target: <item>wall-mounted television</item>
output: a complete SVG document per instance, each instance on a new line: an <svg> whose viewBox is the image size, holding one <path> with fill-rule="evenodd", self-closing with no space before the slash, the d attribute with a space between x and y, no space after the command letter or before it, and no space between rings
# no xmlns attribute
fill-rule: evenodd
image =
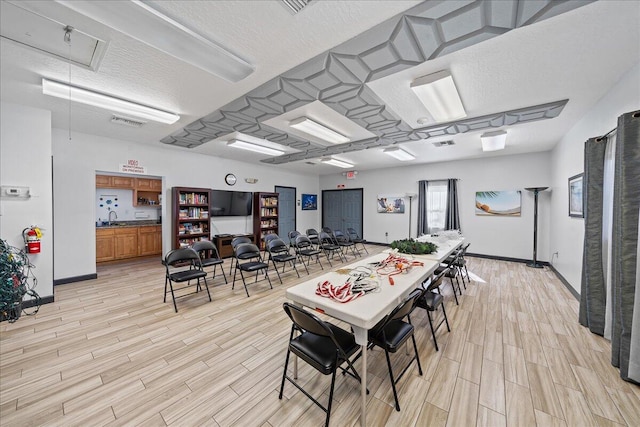
<svg viewBox="0 0 640 427"><path fill-rule="evenodd" d="M250 192L219 190L211 190L211 203L210 216L247 216L252 214L252 193Z"/></svg>

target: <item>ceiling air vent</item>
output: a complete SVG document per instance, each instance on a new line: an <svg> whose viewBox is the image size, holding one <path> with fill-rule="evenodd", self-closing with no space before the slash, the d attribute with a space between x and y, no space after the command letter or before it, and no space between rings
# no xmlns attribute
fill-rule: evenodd
<svg viewBox="0 0 640 427"><path fill-rule="evenodd" d="M293 14L297 14L298 13L309 4L312 0L281 0L282 2L289 11Z"/></svg>
<svg viewBox="0 0 640 427"><path fill-rule="evenodd" d="M117 124L132 127L138 128L147 122L136 119L129 118L121 116L113 115L111 119L111 122Z"/></svg>
<svg viewBox="0 0 640 427"><path fill-rule="evenodd" d="M453 140L450 140L446 141L433 142L434 147L439 147L455 145L455 143Z"/></svg>

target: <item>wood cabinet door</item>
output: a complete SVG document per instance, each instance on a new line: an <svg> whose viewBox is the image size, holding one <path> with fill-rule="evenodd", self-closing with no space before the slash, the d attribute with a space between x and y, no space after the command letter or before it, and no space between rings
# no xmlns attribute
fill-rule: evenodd
<svg viewBox="0 0 640 427"><path fill-rule="evenodd" d="M153 180L146 178L136 178L136 189L141 190L150 190L152 187L152 182Z"/></svg>
<svg viewBox="0 0 640 427"><path fill-rule="evenodd" d="M96 175L96 188L107 188L111 187L112 183L111 182L111 176L101 175Z"/></svg>
<svg viewBox="0 0 640 427"><path fill-rule="evenodd" d="M112 230L96 230L96 262L100 262L111 261L115 259L115 247L114 234Z"/></svg>
<svg viewBox="0 0 640 427"><path fill-rule="evenodd" d="M116 230L115 237L115 259L121 259L135 257L138 255L138 228L127 228L129 229Z"/></svg>
<svg viewBox="0 0 640 427"><path fill-rule="evenodd" d="M162 189L162 180L158 179L152 179L151 182L151 188L152 190L161 191Z"/></svg>
<svg viewBox="0 0 640 427"><path fill-rule="evenodd" d="M161 233L161 228L156 226L149 226L145 227L139 227L139 238L138 242L139 250L138 255L143 256L161 254L162 250Z"/></svg>
<svg viewBox="0 0 640 427"><path fill-rule="evenodd" d="M134 187L134 180L135 178L130 177L116 176L112 176L111 179L113 188L118 188L133 189Z"/></svg>

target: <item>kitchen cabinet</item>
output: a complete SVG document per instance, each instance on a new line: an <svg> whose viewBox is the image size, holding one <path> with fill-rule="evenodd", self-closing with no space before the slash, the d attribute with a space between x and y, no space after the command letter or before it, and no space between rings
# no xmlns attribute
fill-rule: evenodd
<svg viewBox="0 0 640 427"><path fill-rule="evenodd" d="M111 176L100 175L96 175L96 188L108 188L111 184Z"/></svg>
<svg viewBox="0 0 640 427"><path fill-rule="evenodd" d="M134 182L135 178L131 177L123 176L97 175L96 176L96 188L115 188L130 189L134 189Z"/></svg>
<svg viewBox="0 0 640 427"><path fill-rule="evenodd" d="M115 229L115 259L124 259L138 256L138 227L132 227L130 228L125 228Z"/></svg>
<svg viewBox="0 0 640 427"><path fill-rule="evenodd" d="M142 178L136 178L136 189L140 191L161 191L162 187L162 182L160 179Z"/></svg>
<svg viewBox="0 0 640 427"><path fill-rule="evenodd" d="M96 262L110 261L115 259L115 242L114 238L115 234L115 229L96 229Z"/></svg>
<svg viewBox="0 0 640 427"><path fill-rule="evenodd" d="M133 206L160 206L161 200L162 180L158 179L142 178L136 178L135 187L133 197Z"/></svg>
<svg viewBox="0 0 640 427"><path fill-rule="evenodd" d="M96 262L102 262L146 256L162 254L162 238L160 225L145 225L141 226L136 226L101 228L96 229Z"/></svg>
<svg viewBox="0 0 640 427"><path fill-rule="evenodd" d="M138 256L145 256L158 254L162 254L162 243L161 226L147 226L145 227L139 227L138 240Z"/></svg>

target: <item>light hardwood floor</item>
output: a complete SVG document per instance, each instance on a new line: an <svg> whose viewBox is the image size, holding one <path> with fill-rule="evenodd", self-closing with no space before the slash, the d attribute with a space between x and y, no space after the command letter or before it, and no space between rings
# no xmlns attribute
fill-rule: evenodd
<svg viewBox="0 0 640 427"><path fill-rule="evenodd" d="M291 324L282 309L286 288L308 278L287 273L281 285L272 272L273 290L264 282L250 286L248 299L241 285L233 291L219 276L211 287L214 302L208 302L204 293L179 300L177 315L170 303L163 303L164 269L158 260L99 266L98 279L55 287L55 303L44 305L36 316L23 316L15 324L0 323L0 425L5 426L49 425L224 426L322 426L325 413L287 382L283 400L277 398ZM399 383L400 412L395 411L383 352L378 349L370 351L368 421L374 426L601 426L640 426L640 388L620 380L618 371L610 365L610 343L577 324L578 303L549 269L531 269L522 264L468 257L469 269L479 280L471 281L457 307L447 285L444 290L452 331L438 330L439 353L434 348L424 311L418 309L413 316L424 374L420 377L414 365ZM359 384L350 377L337 377L332 426L359 425ZM329 380L301 362L298 376L306 388L326 403ZM394 364L402 363L407 356L402 351L393 356ZM370 253L384 248L369 245ZM312 275L321 271L313 266Z"/></svg>

